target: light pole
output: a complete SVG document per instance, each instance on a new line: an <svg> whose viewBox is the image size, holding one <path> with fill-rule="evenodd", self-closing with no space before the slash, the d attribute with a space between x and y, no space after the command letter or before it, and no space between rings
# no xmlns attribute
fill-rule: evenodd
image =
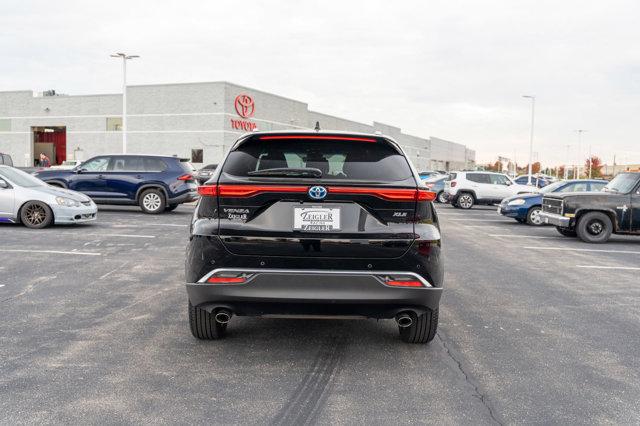
<svg viewBox="0 0 640 426"><path fill-rule="evenodd" d="M523 97L531 99L531 118L530 141L529 154L528 177L528 185L531 185L532 181L532 170L533 148L534 129L535 115L535 96L531 95L523 95Z"/></svg>
<svg viewBox="0 0 640 426"><path fill-rule="evenodd" d="M574 131L578 133L578 152L577 173L577 177L579 180L580 176L580 172L581 152L581 147L582 133L588 131L583 129L582 129L578 129Z"/></svg>
<svg viewBox="0 0 640 426"><path fill-rule="evenodd" d="M122 97L123 101L122 110L122 150L124 155L127 151L127 113L126 109L127 101L127 94L126 90L127 84L127 73L126 64L127 60L134 59L140 57L137 55L128 55L124 53L116 53L109 56L116 58L122 58L123 70L123 78Z"/></svg>

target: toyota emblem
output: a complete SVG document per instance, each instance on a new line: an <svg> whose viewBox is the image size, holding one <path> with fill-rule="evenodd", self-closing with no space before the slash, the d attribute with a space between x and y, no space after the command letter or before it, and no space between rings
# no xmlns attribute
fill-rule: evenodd
<svg viewBox="0 0 640 426"><path fill-rule="evenodd" d="M328 192L326 188L322 186L312 186L308 191L308 193L309 197L315 200L319 200L324 199L327 195Z"/></svg>
<svg viewBox="0 0 640 426"><path fill-rule="evenodd" d="M251 117L254 115L255 107L254 101L252 97L248 95L242 94L236 97L234 104L236 110L239 116L246 119Z"/></svg>

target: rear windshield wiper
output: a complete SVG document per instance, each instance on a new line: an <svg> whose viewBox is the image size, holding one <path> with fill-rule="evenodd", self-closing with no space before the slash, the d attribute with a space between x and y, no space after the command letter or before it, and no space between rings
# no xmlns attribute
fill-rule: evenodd
<svg viewBox="0 0 640 426"><path fill-rule="evenodd" d="M247 173L250 176L264 176L287 177L311 177L318 178L322 176L322 170L315 168L271 168L261 170L251 171Z"/></svg>

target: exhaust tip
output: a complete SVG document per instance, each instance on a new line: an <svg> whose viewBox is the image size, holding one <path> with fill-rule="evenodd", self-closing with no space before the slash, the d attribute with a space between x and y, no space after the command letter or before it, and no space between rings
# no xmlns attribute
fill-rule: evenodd
<svg viewBox="0 0 640 426"><path fill-rule="evenodd" d="M224 324L228 323L232 315L229 311L225 310L221 310L216 313L214 318L217 323Z"/></svg>
<svg viewBox="0 0 640 426"><path fill-rule="evenodd" d="M413 321L411 317L408 313L401 313L396 316L396 321L399 327L403 328L410 327L413 323Z"/></svg>

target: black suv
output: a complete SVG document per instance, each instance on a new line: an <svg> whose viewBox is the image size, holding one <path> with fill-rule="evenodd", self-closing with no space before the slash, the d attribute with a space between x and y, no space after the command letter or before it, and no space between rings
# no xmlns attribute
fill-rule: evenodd
<svg viewBox="0 0 640 426"><path fill-rule="evenodd" d="M222 338L231 315L257 316L395 318L403 341L424 344L434 338L438 322L438 310L443 281L439 223L432 202L436 194L428 191L400 148L394 141L384 136L325 132L270 132L245 135L237 141L207 184L198 188L201 197L193 218L187 251L186 274L191 334L200 339Z"/></svg>
<svg viewBox="0 0 640 426"><path fill-rule="evenodd" d="M599 192L559 193L550 193L543 196L541 217L544 222L556 226L559 233L567 237L577 236L585 242L594 243L603 243L609 240L612 233L623 234L640 235L640 173L620 173Z"/></svg>

